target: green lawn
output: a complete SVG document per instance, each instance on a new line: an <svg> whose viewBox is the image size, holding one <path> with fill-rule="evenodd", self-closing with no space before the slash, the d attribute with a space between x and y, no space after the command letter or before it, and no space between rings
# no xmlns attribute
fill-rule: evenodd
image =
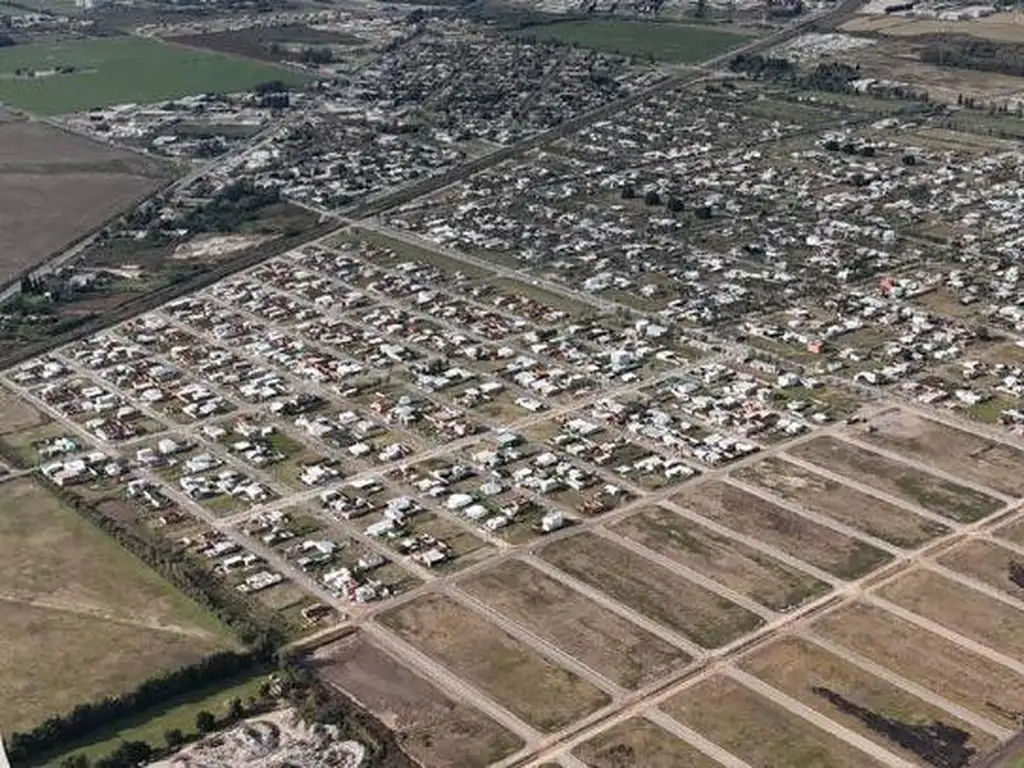
<svg viewBox="0 0 1024 768"><path fill-rule="evenodd" d="M131 37L120 37L45 44L22 45L0 50L0 101L39 114L53 115L122 103L148 103L206 92L235 92L247 90L261 81L280 80L294 84L302 82L303 76L297 72L265 63L169 45L155 40ZM79 70L71 74L28 77L15 76L16 69L28 68L38 72L51 70L59 66L72 66Z"/></svg>
<svg viewBox="0 0 1024 768"><path fill-rule="evenodd" d="M700 61L719 55L748 41L749 37L707 26L688 25L647 21L599 19L584 21L566 21L528 27L517 34L542 40L548 40L626 55L648 56L653 55L656 60L683 63Z"/></svg>

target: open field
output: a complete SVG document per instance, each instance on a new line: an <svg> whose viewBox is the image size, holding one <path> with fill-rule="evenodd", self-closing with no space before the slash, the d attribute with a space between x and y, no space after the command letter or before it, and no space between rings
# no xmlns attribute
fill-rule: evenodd
<svg viewBox="0 0 1024 768"><path fill-rule="evenodd" d="M543 559L649 618L681 633L706 648L717 648L754 629L761 624L760 618L737 605L658 565L647 560L627 549L588 532L558 541L540 551Z"/></svg>
<svg viewBox="0 0 1024 768"><path fill-rule="evenodd" d="M746 491L721 481L713 481L685 491L672 499L679 505L741 533L755 538L841 578L856 578L878 567L890 559L887 554L863 542L846 536L764 500Z"/></svg>
<svg viewBox="0 0 1024 768"><path fill-rule="evenodd" d="M1024 20L1019 13L1006 12L994 14L983 18L967 21L952 21L933 19L917 19L894 15L877 14L873 15L864 14L855 16L840 28L850 32L873 32L882 35L900 37L912 37L941 34L950 35L966 35L995 41L1014 42L1024 42Z"/></svg>
<svg viewBox="0 0 1024 768"><path fill-rule="evenodd" d="M748 37L707 26L691 26L672 23L603 19L589 20L570 20L532 26L517 32L522 36L535 38L540 41L554 41L567 45L574 45L631 56L652 56L659 61L684 63L703 60L748 42Z"/></svg>
<svg viewBox="0 0 1024 768"><path fill-rule="evenodd" d="M1024 493L1024 451L905 411L893 410L876 416L867 422L874 430L858 430L855 435L857 439L918 461L924 462L969 481L1008 495L1018 496Z"/></svg>
<svg viewBox="0 0 1024 768"><path fill-rule="evenodd" d="M889 584L879 591L879 595L905 608L1012 657L1024 660L1024 613L1006 604L929 571L916 570Z"/></svg>
<svg viewBox="0 0 1024 768"><path fill-rule="evenodd" d="M1024 563L1024 557L993 542L980 539L972 539L950 550L938 558L938 562L952 570L986 583L1019 599L1024 600L1024 586L1016 582L1011 576L1014 570Z"/></svg>
<svg viewBox="0 0 1024 768"><path fill-rule="evenodd" d="M714 677L688 689L660 705L662 710L718 745L757 768L866 768L880 765L865 754L731 679Z"/></svg>
<svg viewBox="0 0 1024 768"><path fill-rule="evenodd" d="M20 45L0 51L0 100L20 109L47 115L62 114L121 103L148 103L200 93L245 91L262 82L276 80L298 85L304 77L291 70L262 63L169 45L150 39L123 37L61 43ZM57 67L75 67L75 73L27 77L14 75L17 68L28 68L40 72L52 70Z"/></svg>
<svg viewBox="0 0 1024 768"><path fill-rule="evenodd" d="M791 503L841 522L897 546L911 548L950 531L948 527L917 515L898 506L876 498L779 458L769 457L757 463L746 466L732 474L739 480L760 487Z"/></svg>
<svg viewBox="0 0 1024 768"><path fill-rule="evenodd" d="M1024 677L952 642L871 605L857 603L827 615L812 626L814 634L846 647L884 667L984 716L995 722L1011 728L1018 727L1016 718L1011 716L1024 700Z"/></svg>
<svg viewBox="0 0 1024 768"><path fill-rule="evenodd" d="M0 268L0 282L8 281L73 241L82 237L130 204L158 188L165 180L165 172L157 165L135 154L103 145L44 124L15 120L0 123L0 250L4 255ZM0 73L0 100L7 84Z"/></svg>
<svg viewBox="0 0 1024 768"><path fill-rule="evenodd" d="M817 437L795 447L789 452L800 458L928 510L960 522L973 522L993 513L1003 505L998 500L974 490L896 462L861 448L831 437Z"/></svg>
<svg viewBox="0 0 1024 768"><path fill-rule="evenodd" d="M827 584L740 543L731 540L661 507L650 507L611 527L614 531L635 541L775 610L784 610L798 606L812 598L825 594L830 589Z"/></svg>
<svg viewBox="0 0 1024 768"><path fill-rule="evenodd" d="M111 539L66 508L44 489L27 479L5 483L0 506L0 606L4 654L0 699L12 708L0 707L0 731L27 726L45 715L83 701L130 688L158 671L196 660L213 651L236 645L226 630L212 615L179 593L152 570L125 552Z"/></svg>
<svg viewBox="0 0 1024 768"><path fill-rule="evenodd" d="M256 27L172 38L172 42L190 46L272 62L287 58L298 58L301 49L306 47L331 48L338 46L367 46L368 41L347 33L315 29L300 23L275 27ZM295 52L293 56L288 55L290 50Z"/></svg>
<svg viewBox="0 0 1024 768"><path fill-rule="evenodd" d="M45 423L45 418L41 412L6 388L0 387L0 435L6 435L19 432L40 426Z"/></svg>
<svg viewBox="0 0 1024 768"><path fill-rule="evenodd" d="M321 678L345 693L371 712L394 731L402 748L422 764L442 768L481 768L514 752L522 746L520 740L477 710L463 703L451 699L407 667L369 642L363 635L355 634L317 650L312 659Z"/></svg>
<svg viewBox="0 0 1024 768"><path fill-rule="evenodd" d="M744 660L741 666L748 672L836 722L874 741L883 747L913 762L942 754L946 745L936 735L930 736L917 728L938 723L955 730L957 737L950 739L962 746L964 756L980 754L997 744L991 736L972 727L943 710L908 693L898 687L803 639L789 637L776 642ZM893 735L904 739L916 732L921 741L911 741L917 750L904 749ZM879 724L875 717L882 717L890 732L876 730Z"/></svg>
<svg viewBox="0 0 1024 768"><path fill-rule="evenodd" d="M609 700L606 694L574 674L553 664L494 625L448 598L428 595L380 615L379 622L486 693L530 725L547 732L555 731L606 705Z"/></svg>
<svg viewBox="0 0 1024 768"><path fill-rule="evenodd" d="M1020 546L1024 546L1024 518L1020 518L995 530L993 535L998 538L1007 540Z"/></svg>
<svg viewBox="0 0 1024 768"><path fill-rule="evenodd" d="M687 663L690 659L684 652L606 609L554 579L519 561L510 560L459 585L462 589L618 684L628 688L640 687Z"/></svg>
<svg viewBox="0 0 1024 768"><path fill-rule="evenodd" d="M705 756L687 743L646 719L634 718L625 721L601 733L574 750L574 755L592 768L620 768L624 766L641 766L649 768L717 768L718 763Z"/></svg>

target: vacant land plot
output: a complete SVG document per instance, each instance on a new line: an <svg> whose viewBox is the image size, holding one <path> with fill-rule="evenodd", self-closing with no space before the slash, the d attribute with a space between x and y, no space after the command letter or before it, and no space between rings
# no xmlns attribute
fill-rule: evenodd
<svg viewBox="0 0 1024 768"><path fill-rule="evenodd" d="M380 615L380 622L486 693L526 722L543 731L555 731L607 704L609 700L606 694L572 673L553 664L494 625L451 600L440 596L427 596Z"/></svg>
<svg viewBox="0 0 1024 768"><path fill-rule="evenodd" d="M366 46L368 41L345 32L316 29L300 24L275 27L259 27L172 38L173 42L205 49L244 56L269 62L300 58L303 49L311 47L332 49L336 46Z"/></svg>
<svg viewBox="0 0 1024 768"><path fill-rule="evenodd" d="M814 633L846 647L899 674L1006 727L1019 727L1014 713L1024 699L1024 677L952 642L871 605L859 603L829 614L813 625Z"/></svg>
<svg viewBox="0 0 1024 768"><path fill-rule="evenodd" d="M262 63L169 45L156 40L136 37L122 37L71 41L54 44L20 45L0 50L0 100L20 109L47 115L61 114L121 103L148 103L208 92L245 92L261 82L279 80L291 84L300 84L306 78L295 71ZM75 69L70 74L55 74L57 67ZM32 70L35 76L16 75L16 70Z"/></svg>
<svg viewBox="0 0 1024 768"><path fill-rule="evenodd" d="M584 21L574 20L531 26L524 32L531 37L543 41L552 41L626 55L651 56L660 61L681 62L700 61L723 53L748 41L749 37L704 26L692 26L670 23L602 19Z"/></svg>
<svg viewBox="0 0 1024 768"><path fill-rule="evenodd" d="M852 32L875 32L883 35L899 37L909 37L939 35L968 35L974 37L1007 42L1024 42L1024 24L1018 14L1008 12L994 14L979 19L959 21L908 18L904 16L883 14L858 14L840 28Z"/></svg>
<svg viewBox="0 0 1024 768"><path fill-rule="evenodd" d="M999 528L994 531L994 535L999 538L1007 540L1020 546L1024 546L1024 517Z"/></svg>
<svg viewBox="0 0 1024 768"><path fill-rule="evenodd" d="M715 677L696 685L659 706L662 710L718 745L757 768L866 768L880 765L860 751L732 680L724 677Z"/></svg>
<svg viewBox="0 0 1024 768"><path fill-rule="evenodd" d="M165 182L165 171L153 163L135 154L108 147L43 124L17 120L0 123L0 254L0 284L12 279L73 241L82 237L133 202L144 197ZM0 73L0 100L5 82Z"/></svg>
<svg viewBox="0 0 1024 768"><path fill-rule="evenodd" d="M1024 660L1024 613L1006 604L929 571L916 570L880 589L879 595L903 607L1010 656Z"/></svg>
<svg viewBox="0 0 1024 768"><path fill-rule="evenodd" d="M911 548L950 531L949 527L922 517L894 504L877 499L872 496L781 459L770 457L755 464L746 466L732 474L735 478L767 490L788 501L809 510L834 519L897 546Z"/></svg>
<svg viewBox="0 0 1024 768"><path fill-rule="evenodd" d="M576 658L586 665L622 686L635 688L661 677L675 667L684 665L690 659L685 653L539 571L520 561L508 561L459 586L466 591Z"/></svg>
<svg viewBox="0 0 1024 768"><path fill-rule="evenodd" d="M1007 444L991 440L905 411L896 410L880 414L869 420L872 431L861 430L856 433L856 438L915 460L932 464L942 470L1008 495L1018 496L1024 493L1024 452Z"/></svg>
<svg viewBox="0 0 1024 768"><path fill-rule="evenodd" d="M642 766L646 768L717 768L718 763L708 758L684 741L645 719L635 718L625 721L607 730L576 748L573 754L592 768L620 768L624 766Z"/></svg>
<svg viewBox="0 0 1024 768"><path fill-rule="evenodd" d="M706 648L718 648L762 624L760 618L737 605L699 586L679 575L647 560L627 549L590 533L586 533L561 540L543 549L540 554L547 561L625 605L654 620L685 635Z"/></svg>
<svg viewBox="0 0 1024 768"><path fill-rule="evenodd" d="M993 738L926 702L803 639L786 638L747 658L742 665L745 670L838 723L911 760L940 756L947 745L937 737L929 738L922 733L917 741L907 739L918 726L938 723L957 732L965 757L977 754L995 745ZM888 730L879 730L877 717L883 718ZM902 739L910 746L905 749L899 745Z"/></svg>
<svg viewBox="0 0 1024 768"><path fill-rule="evenodd" d="M661 507L650 507L613 526L613 530L635 541L775 610L788 610L829 591L829 585L753 549L714 532Z"/></svg>
<svg viewBox="0 0 1024 768"><path fill-rule="evenodd" d="M357 634L316 650L312 660L320 677L352 698L371 712L395 732L403 749L422 764L442 768L482 768L515 752L522 746L521 740L474 708L449 698L432 685L392 657L373 645L363 635Z"/></svg>
<svg viewBox="0 0 1024 768"><path fill-rule="evenodd" d="M44 423L45 418L42 413L15 394L0 386L0 435L6 435L16 433L36 427Z"/></svg>
<svg viewBox="0 0 1024 768"><path fill-rule="evenodd" d="M960 522L972 522L991 514L1003 506L1000 501L977 491L910 467L832 437L825 436L812 439L795 447L790 451L793 455L864 484L879 491L920 506L925 509Z"/></svg>
<svg viewBox="0 0 1024 768"><path fill-rule="evenodd" d="M686 491L672 499L687 509L734 530L762 541L839 577L849 579L858 577L876 568L890 559L889 555L859 540L849 537L764 500L753 494L721 481L712 481Z"/></svg>
<svg viewBox="0 0 1024 768"><path fill-rule="evenodd" d="M990 541L974 539L952 549L938 559L941 564L953 570L989 584L1023 601L1024 599L1024 557Z"/></svg>

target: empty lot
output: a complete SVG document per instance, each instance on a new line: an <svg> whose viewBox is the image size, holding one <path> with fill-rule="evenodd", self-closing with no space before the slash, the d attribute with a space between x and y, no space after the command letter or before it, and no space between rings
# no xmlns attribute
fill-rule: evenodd
<svg viewBox="0 0 1024 768"><path fill-rule="evenodd" d="M685 508L738 532L773 546L786 553L818 567L841 578L856 578L876 568L890 559L889 555L868 544L847 536L762 499L754 494L721 481L712 481L692 488L674 497L673 501Z"/></svg>
<svg viewBox="0 0 1024 768"><path fill-rule="evenodd" d="M718 768L718 763L705 756L687 743L646 719L632 718L604 731L575 749L573 754L592 768L621 768L625 766L642 766L646 768Z"/></svg>
<svg viewBox="0 0 1024 768"><path fill-rule="evenodd" d="M737 605L701 587L679 575L647 560L627 549L590 533L585 533L558 541L542 550L540 554L546 561L645 616L681 633L705 648L719 647L754 629L761 624L761 619Z"/></svg>
<svg viewBox="0 0 1024 768"><path fill-rule="evenodd" d="M991 514L1003 506L1000 501L975 490L897 462L832 437L824 436L815 438L792 448L790 452L795 456L935 513L960 522L972 522Z"/></svg>
<svg viewBox="0 0 1024 768"><path fill-rule="evenodd" d="M553 664L494 625L451 600L440 596L427 596L382 614L379 622L478 688L526 722L543 731L555 731L607 704L610 700L603 692L572 673Z"/></svg>
<svg viewBox="0 0 1024 768"><path fill-rule="evenodd" d="M616 532L633 540L775 610L781 611L794 608L829 591L829 585L809 575L776 560L767 555L701 526L665 508L650 507L611 527Z"/></svg>
<svg viewBox="0 0 1024 768"><path fill-rule="evenodd" d="M459 585L467 592L577 659L587 666L624 687L635 688L655 680L690 660L687 654L559 582L524 563L512 560Z"/></svg>
<svg viewBox="0 0 1024 768"><path fill-rule="evenodd" d="M762 488L789 502L853 527L896 546L912 548L950 531L949 527L918 515L894 504L881 500L782 459L771 457L755 464L744 467L733 474L736 479Z"/></svg>
<svg viewBox="0 0 1024 768"><path fill-rule="evenodd" d="M462 702L453 700L391 656L374 646L362 634L355 634L317 650L313 656L313 663L320 677L357 701L394 731L403 749L425 765L449 768L480 768L514 753L522 746L521 740L477 710Z"/></svg>
<svg viewBox="0 0 1024 768"><path fill-rule="evenodd" d="M1024 563L1024 557L999 545L987 540L974 539L954 548L938 559L941 564L953 570L989 584L1019 599L1024 600L1024 587L1011 578L1011 574Z"/></svg>

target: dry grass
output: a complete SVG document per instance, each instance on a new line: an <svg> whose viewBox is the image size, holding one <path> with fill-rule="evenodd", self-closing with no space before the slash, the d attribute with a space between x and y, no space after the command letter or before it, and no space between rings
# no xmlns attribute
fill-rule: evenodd
<svg viewBox="0 0 1024 768"><path fill-rule="evenodd" d="M4 387L0 387L0 434L6 435L23 431L43 424L45 420L43 414L18 396Z"/></svg>
<svg viewBox="0 0 1024 768"><path fill-rule="evenodd" d="M574 674L553 664L500 629L448 598L433 595L418 599L380 615L381 623L505 706L524 721L543 731L555 731L606 705L609 700L606 694Z"/></svg>
<svg viewBox="0 0 1024 768"><path fill-rule="evenodd" d="M975 539L966 542L949 551L938 559L941 564L953 570L986 583L1019 599L1024 600L1024 588L1010 578L1011 566L1024 563L1024 557L988 540Z"/></svg>
<svg viewBox="0 0 1024 768"><path fill-rule="evenodd" d="M852 32L872 32L883 35L898 37L913 37L938 34L957 35L967 35L992 40L1011 42L1024 42L1024 14L1008 12L995 14L981 19L968 21L942 21L935 19L909 19L901 16L889 15L859 15L842 25L841 30Z"/></svg>
<svg viewBox="0 0 1024 768"><path fill-rule="evenodd" d="M591 768L622 768L626 766L642 766L646 768L717 768L718 763L705 756L687 743L651 722L641 718L630 718L599 734L575 749L573 754Z"/></svg>

